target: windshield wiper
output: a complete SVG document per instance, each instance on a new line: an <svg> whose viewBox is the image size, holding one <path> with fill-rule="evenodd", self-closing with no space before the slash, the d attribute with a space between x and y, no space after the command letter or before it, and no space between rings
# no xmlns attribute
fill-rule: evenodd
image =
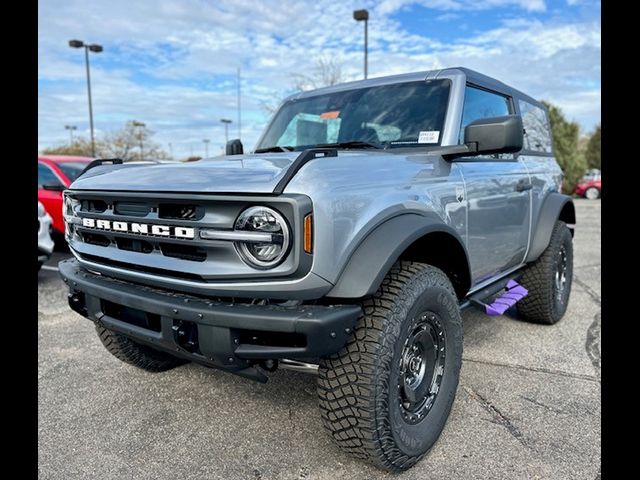
<svg viewBox="0 0 640 480"><path fill-rule="evenodd" d="M337 148L367 148L382 149L386 148L383 145L375 143L356 140L355 141L351 141L331 143L321 144L315 145L315 147L324 148L336 147Z"/></svg>
<svg viewBox="0 0 640 480"><path fill-rule="evenodd" d="M295 147L289 146L271 146L273 147L260 148L255 150L254 153L259 153L278 152L286 152L293 151Z"/></svg>

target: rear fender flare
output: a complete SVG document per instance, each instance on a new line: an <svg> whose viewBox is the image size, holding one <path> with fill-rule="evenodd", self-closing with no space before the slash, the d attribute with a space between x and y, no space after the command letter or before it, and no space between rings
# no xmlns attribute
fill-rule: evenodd
<svg viewBox="0 0 640 480"><path fill-rule="evenodd" d="M573 201L569 196L555 192L548 195L542 204L538 218L532 234L531 246L524 262L531 262L535 260L539 257L549 244L554 226L557 221L561 220L568 224L571 230L572 236L574 232L573 227L576 221L575 212L575 207Z"/></svg>

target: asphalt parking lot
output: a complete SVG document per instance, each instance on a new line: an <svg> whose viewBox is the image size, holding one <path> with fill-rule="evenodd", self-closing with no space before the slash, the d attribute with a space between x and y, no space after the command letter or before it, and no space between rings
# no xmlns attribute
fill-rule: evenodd
<svg viewBox="0 0 640 480"><path fill-rule="evenodd" d="M532 479L592 479L600 477L600 201L577 200L573 291L566 316L557 326L531 325L506 316L488 317L472 310L465 312L464 358L459 389L450 418L441 438L428 457L402 475L389 475L340 452L323 430L317 406L315 376L289 371L277 371L266 385L190 364L164 373L150 374L120 362L103 348L91 323L68 309L64 285L55 271L56 260L66 255L58 254L38 275L39 478L260 479L369 479L378 478L423 479L525 478Z"/></svg>

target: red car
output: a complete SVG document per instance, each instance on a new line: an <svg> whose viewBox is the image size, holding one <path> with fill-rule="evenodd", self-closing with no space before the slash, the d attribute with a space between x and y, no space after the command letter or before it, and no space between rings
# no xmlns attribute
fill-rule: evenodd
<svg viewBox="0 0 640 480"><path fill-rule="evenodd" d="M52 218L52 223L54 232L64 236L64 224L62 214L62 191L67 188L80 174L87 165L93 159L88 157L72 156L43 155L38 157L38 201L44 205L46 211Z"/></svg>
<svg viewBox="0 0 640 480"><path fill-rule="evenodd" d="M601 173L597 170L589 172L579 181L574 190L574 194L592 200L600 198L601 194Z"/></svg>

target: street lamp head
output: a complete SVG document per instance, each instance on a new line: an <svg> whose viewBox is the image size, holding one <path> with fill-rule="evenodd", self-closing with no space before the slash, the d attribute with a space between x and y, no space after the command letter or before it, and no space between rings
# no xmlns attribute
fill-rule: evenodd
<svg viewBox="0 0 640 480"><path fill-rule="evenodd" d="M103 47L100 45L96 44L92 44L88 46L88 48L91 52L98 53L102 52L103 51Z"/></svg>
<svg viewBox="0 0 640 480"><path fill-rule="evenodd" d="M368 10L364 9L360 9L362 10L355 10L353 13L353 18L357 21L367 21L369 18L369 14Z"/></svg>
<svg viewBox="0 0 640 480"><path fill-rule="evenodd" d="M223 118L219 120L223 123L229 124L233 122L232 121L231 119L227 119Z"/></svg>
<svg viewBox="0 0 640 480"><path fill-rule="evenodd" d="M80 40L74 39L69 41L69 46L73 48L80 48L84 47L84 42Z"/></svg>
<svg viewBox="0 0 640 480"><path fill-rule="evenodd" d="M203 141L205 144L210 142L210 140L208 139L203 139Z"/></svg>

